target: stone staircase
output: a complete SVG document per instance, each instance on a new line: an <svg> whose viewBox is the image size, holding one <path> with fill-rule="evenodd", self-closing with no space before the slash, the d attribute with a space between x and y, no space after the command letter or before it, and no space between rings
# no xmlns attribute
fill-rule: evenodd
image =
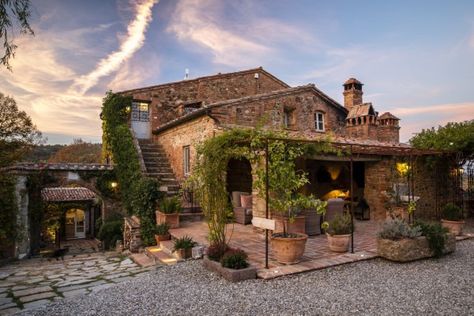
<svg viewBox="0 0 474 316"><path fill-rule="evenodd" d="M138 141L142 154L146 169L146 174L148 177L157 178L160 182L160 191L165 192L169 196L176 195L179 193L180 187L179 182L177 181L167 157L161 145L154 143L150 140L144 140L140 139Z"/></svg>

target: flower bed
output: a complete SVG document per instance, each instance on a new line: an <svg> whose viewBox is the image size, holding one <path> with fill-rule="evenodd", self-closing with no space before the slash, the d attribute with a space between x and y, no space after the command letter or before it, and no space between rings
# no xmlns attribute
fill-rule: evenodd
<svg viewBox="0 0 474 316"><path fill-rule="evenodd" d="M203 259L203 263L204 267L210 271L218 273L220 275L230 282L237 282L250 279L256 279L257 268L250 266L246 268L240 269L231 269L223 267L220 262L210 260L206 255Z"/></svg>
<svg viewBox="0 0 474 316"><path fill-rule="evenodd" d="M401 262L406 262L433 257L433 252L430 248L427 238L423 236L411 239L407 238L399 240L394 240L378 238L377 241L377 251L379 256L392 261ZM445 254L455 251L456 246L455 235L448 235L443 252Z"/></svg>

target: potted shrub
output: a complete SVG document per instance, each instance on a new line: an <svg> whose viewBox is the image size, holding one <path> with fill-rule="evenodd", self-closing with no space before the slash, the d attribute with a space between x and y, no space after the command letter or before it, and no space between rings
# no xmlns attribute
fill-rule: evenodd
<svg viewBox="0 0 474 316"><path fill-rule="evenodd" d="M328 243L330 250L336 252L346 252L348 251L352 233L353 234L351 217L348 213L343 215L337 215L325 226Z"/></svg>
<svg viewBox="0 0 474 316"><path fill-rule="evenodd" d="M156 220L157 224L167 223L169 226L169 228L179 228L179 213L181 210L181 205L178 195L173 197L168 197L163 199L160 204L159 208L156 212Z"/></svg>
<svg viewBox="0 0 474 316"><path fill-rule="evenodd" d="M174 246L173 251L175 255L178 260L184 260L191 257L192 255L192 248L198 244L190 237L188 236L184 236L180 238L179 238L174 241Z"/></svg>
<svg viewBox="0 0 474 316"><path fill-rule="evenodd" d="M448 228L450 232L457 236L462 234L462 230L465 222L464 221L462 209L456 205L452 203L448 203L443 207L442 212L442 217L441 222L442 226Z"/></svg>
<svg viewBox="0 0 474 316"><path fill-rule="evenodd" d="M159 245L161 240L162 241L170 240L169 228L170 228L168 224L167 223L164 223L157 225L155 229L155 238L157 245Z"/></svg>

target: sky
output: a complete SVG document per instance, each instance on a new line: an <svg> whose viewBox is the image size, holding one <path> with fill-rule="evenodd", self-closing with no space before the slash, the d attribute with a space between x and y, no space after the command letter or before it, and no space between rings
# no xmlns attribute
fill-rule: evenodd
<svg viewBox="0 0 474 316"><path fill-rule="evenodd" d="M342 83L351 76L364 83L364 102L371 102L379 113L389 111L401 118L401 141L406 141L421 129L474 118L474 0L443 1L429 0L405 1L241 0L80 0L33 0L31 22L35 37L16 34L17 54L11 62L13 72L0 68L0 91L15 98L19 107L27 112L51 144L71 142L76 138L99 143L101 138L101 122L99 118L102 98L108 90L117 91L182 80L187 67L191 78L252 68L260 66L292 86L314 83L317 87L336 100L343 104Z"/></svg>

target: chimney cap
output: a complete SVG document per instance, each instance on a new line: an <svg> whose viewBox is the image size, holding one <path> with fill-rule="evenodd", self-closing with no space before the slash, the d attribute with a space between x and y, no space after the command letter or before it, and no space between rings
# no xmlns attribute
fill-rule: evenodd
<svg viewBox="0 0 474 316"><path fill-rule="evenodd" d="M352 84L356 83L354 84L358 84L363 85L360 81L355 78L351 77L353 78L350 78L347 80L346 81L344 84L345 85Z"/></svg>

